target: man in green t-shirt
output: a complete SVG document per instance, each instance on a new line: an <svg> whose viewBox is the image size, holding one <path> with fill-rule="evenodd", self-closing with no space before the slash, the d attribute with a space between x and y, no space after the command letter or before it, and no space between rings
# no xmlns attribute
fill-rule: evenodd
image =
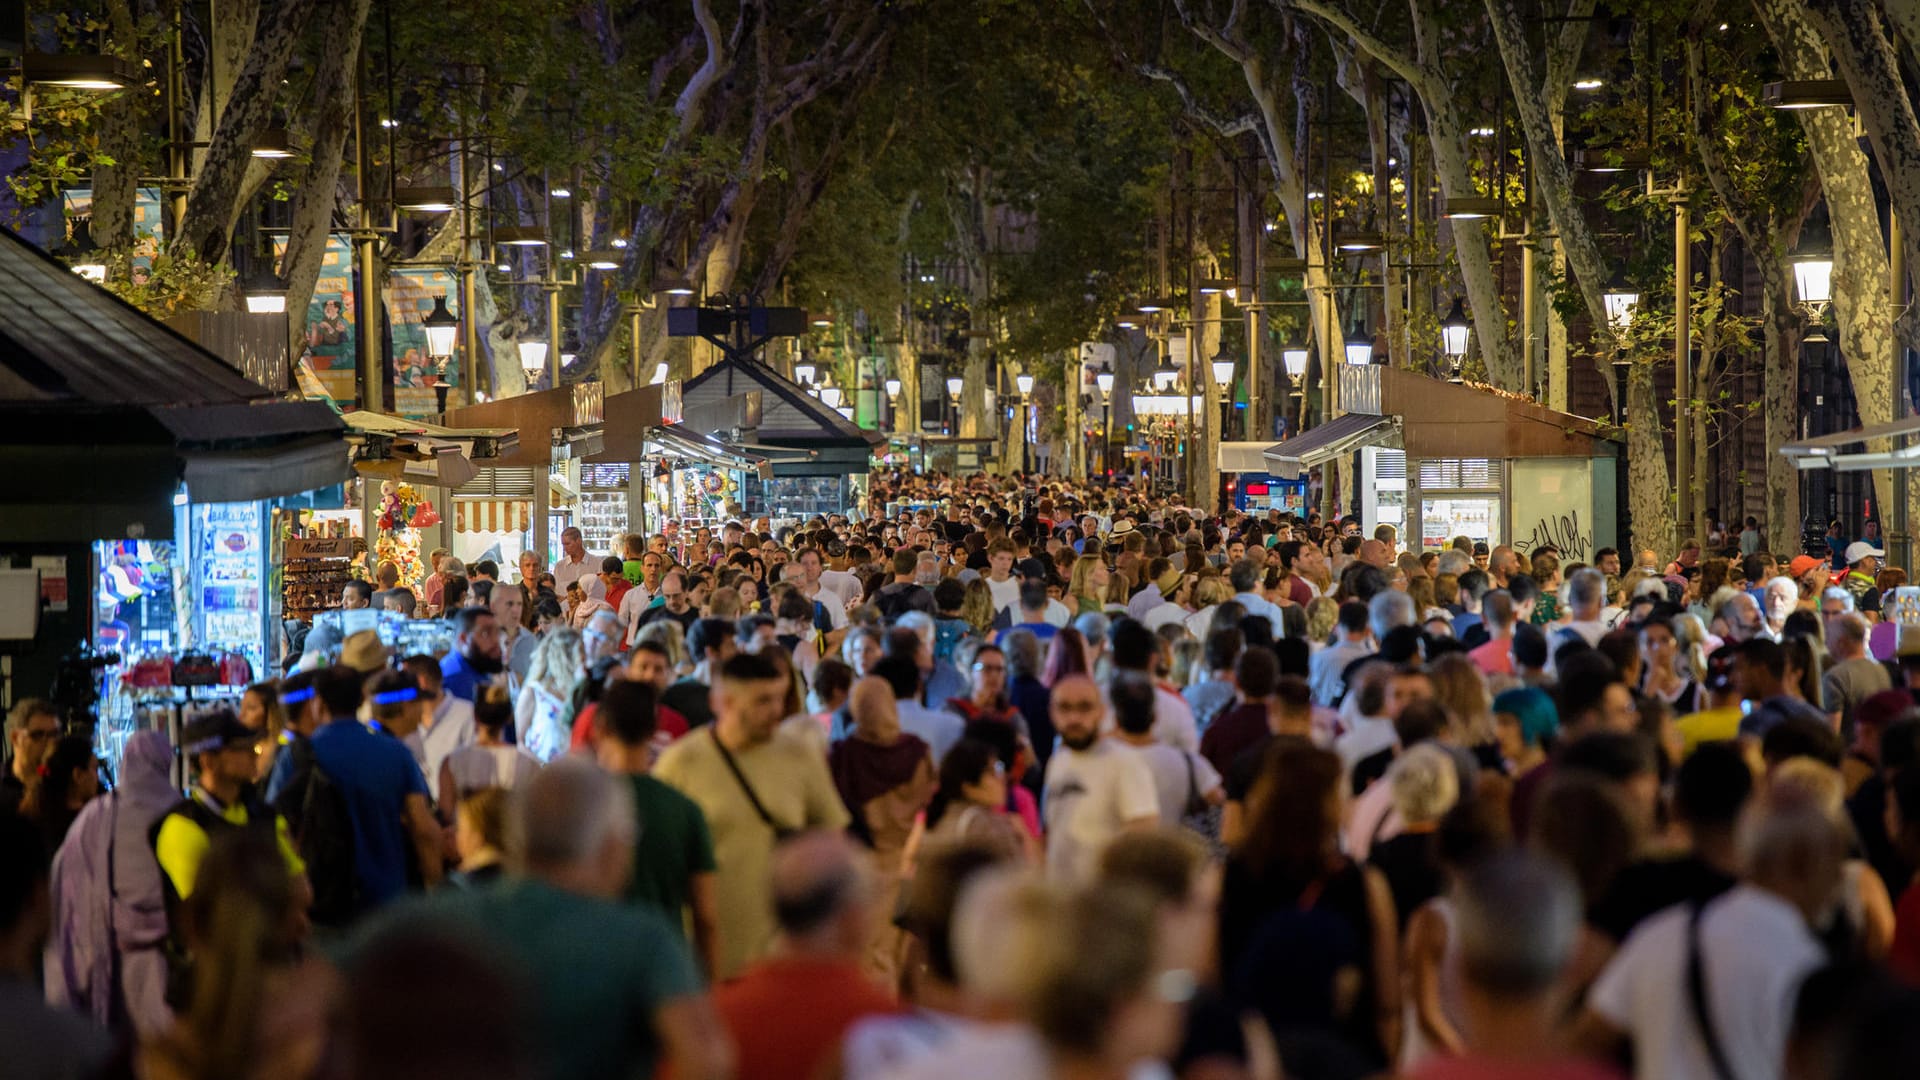
<svg viewBox="0 0 1920 1080"><path fill-rule="evenodd" d="M676 927L684 929L690 920L696 955L710 977L716 971L719 957L718 915L713 844L703 812L689 797L649 775L657 716L657 697L653 685L630 680L613 683L604 693L596 713L596 754L601 767L630 781L641 827L635 842L634 872L625 894L629 901L654 906Z"/></svg>
<svg viewBox="0 0 1920 1080"><path fill-rule="evenodd" d="M567 758L542 769L520 792L515 852L526 876L474 891L447 890L391 907L349 942L342 955L350 979L354 958L378 951L392 936L438 933L471 937L524 991L516 1015L525 1027L524 1042L542 1078L653 1076L662 1061L677 1078L719 1078L729 1073L731 1049L685 942L656 910L624 902L638 831L630 785L580 758Z"/></svg>

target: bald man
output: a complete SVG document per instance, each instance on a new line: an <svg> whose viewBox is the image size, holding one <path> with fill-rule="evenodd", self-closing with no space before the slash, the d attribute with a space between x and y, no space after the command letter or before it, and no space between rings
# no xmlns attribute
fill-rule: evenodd
<svg viewBox="0 0 1920 1080"><path fill-rule="evenodd" d="M849 711L856 732L872 737L888 737L900 731L900 719L892 686L887 680L876 675L867 675L855 681L849 696Z"/></svg>
<svg viewBox="0 0 1920 1080"><path fill-rule="evenodd" d="M1509 545L1498 545L1490 553L1487 568L1487 572L1498 588L1506 588L1512 575L1521 573L1520 562L1517 552Z"/></svg>
<svg viewBox="0 0 1920 1080"><path fill-rule="evenodd" d="M735 1044L740 1076L792 1080L839 1074L839 1049L848 1028L864 1017L895 1012L897 1003L863 970L862 961L891 910L869 869L869 853L855 847L843 830L816 830L796 835L776 849L770 873L774 914L779 930L776 951L715 991L715 1005ZM879 693L890 708L891 697L882 680L865 679L880 684Z"/></svg>
<svg viewBox="0 0 1920 1080"><path fill-rule="evenodd" d="M1101 738L1100 731L1107 712L1097 684L1082 674L1057 681L1050 695L1050 714L1062 746L1048 760L1044 789L1047 843L1047 872L1051 878L1075 885L1093 880L1101 852L1113 837L1128 829L1149 828L1159 821L1158 798L1151 768L1137 749L1115 740Z"/></svg>
<svg viewBox="0 0 1920 1080"><path fill-rule="evenodd" d="M1356 555L1358 561L1385 570L1392 558L1391 549L1386 543L1378 539L1367 539L1362 542Z"/></svg>

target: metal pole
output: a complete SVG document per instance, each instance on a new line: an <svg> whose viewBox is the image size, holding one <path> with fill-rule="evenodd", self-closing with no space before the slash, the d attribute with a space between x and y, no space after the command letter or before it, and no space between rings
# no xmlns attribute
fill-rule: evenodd
<svg viewBox="0 0 1920 1080"><path fill-rule="evenodd" d="M371 206L371 164L366 148L368 134L364 92L366 80L366 51L363 43L359 60L359 73L354 106L354 134L357 206L354 232L356 289L355 336L360 404L362 408L381 412L386 399L384 354L378 339L381 331L377 237Z"/></svg>
<svg viewBox="0 0 1920 1080"><path fill-rule="evenodd" d="M1906 570L1912 567L1912 538L1910 529L1909 478L1905 471L1896 469L1893 473L1892 523L1887 535L1891 543L1892 565ZM1889 212L1889 245L1892 292L1897 308L1904 311L1910 303L1912 295L1903 248L1902 227L1897 214ZM1907 412L1907 379L1908 351L1896 336L1894 340L1894 362L1892 370L1892 415L1895 420L1905 419ZM1909 438L1903 435L1895 438L1895 449L1909 446Z"/></svg>
<svg viewBox="0 0 1920 1080"><path fill-rule="evenodd" d="M1530 215L1526 222L1527 230L1520 243L1522 256L1522 317L1521 338L1523 353L1523 389L1530 394L1537 394L1537 362L1535 349L1537 330L1536 320L1537 244L1533 234L1533 222Z"/></svg>
<svg viewBox="0 0 1920 1080"><path fill-rule="evenodd" d="M1676 476L1678 496L1676 525L1682 541L1694 534L1693 516L1692 445L1690 396L1692 387L1690 335L1690 214L1685 188L1681 187L1674 196L1675 248L1675 299L1676 319L1675 342L1676 380L1675 431Z"/></svg>
<svg viewBox="0 0 1920 1080"><path fill-rule="evenodd" d="M172 220L166 223L168 229L179 230L185 219L189 185L187 181L188 139L183 116L185 101L182 73L184 63L182 42L183 38L181 4L175 3L172 12L172 39L168 47L165 85L168 135L168 201ZM217 127L217 112L212 126Z"/></svg>
<svg viewBox="0 0 1920 1080"><path fill-rule="evenodd" d="M478 306L476 280L476 262L473 250L471 161L470 140L463 130L460 147L461 253L456 268L459 274L461 298L462 362L459 375L465 400L470 403L476 401L478 388L477 375L479 360Z"/></svg>

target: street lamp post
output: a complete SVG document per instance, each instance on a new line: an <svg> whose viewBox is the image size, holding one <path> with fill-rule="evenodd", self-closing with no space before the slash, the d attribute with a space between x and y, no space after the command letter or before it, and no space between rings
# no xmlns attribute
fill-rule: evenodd
<svg viewBox="0 0 1920 1080"><path fill-rule="evenodd" d="M1110 362L1103 362L1102 367L1096 374L1096 384L1103 397L1103 414L1104 432L1101 458L1104 472L1111 478L1112 473L1111 450L1111 428L1113 397L1115 378Z"/></svg>
<svg viewBox="0 0 1920 1080"><path fill-rule="evenodd" d="M1030 373L1024 372L1015 376L1015 382L1021 398L1020 411L1022 430L1022 472L1028 474L1032 472L1031 457L1032 429L1029 411L1032 405L1032 393L1035 383L1035 377Z"/></svg>
<svg viewBox="0 0 1920 1080"><path fill-rule="evenodd" d="M1609 327L1614 337L1614 361L1617 403L1617 421L1624 426L1627 416L1627 376L1631 361L1624 346L1624 335L1630 326L1641 295L1626 281L1617 278L1602 294Z"/></svg>
<svg viewBox="0 0 1920 1080"><path fill-rule="evenodd" d="M1210 362L1212 377L1221 390L1221 404L1222 408L1220 436L1224 442L1229 431L1232 403L1230 390L1236 366L1236 360L1222 344Z"/></svg>
<svg viewBox="0 0 1920 1080"><path fill-rule="evenodd" d="M1811 332L1803 337L1802 344L1806 346L1828 345L1829 341L1824 331L1825 317L1832 300L1831 290L1833 262L1830 251L1822 249L1816 244L1810 244L1815 250L1796 255L1789 261L1794 273L1796 289L1801 306L1812 321ZM1805 411L1812 425L1821 430L1802 432L1803 437L1825 433L1824 385L1816 385L1815 400L1817 408ZM1834 482L1830 470L1822 470L1827 474L1819 480L1830 500ZM1807 492L1803 489L1800 511L1804 529L1809 512ZM1824 381L1825 371L1822 366L1815 365L1816 377ZM1895 479L1896 490L1904 487L1904 479Z"/></svg>
<svg viewBox="0 0 1920 1080"><path fill-rule="evenodd" d="M445 295L435 297L433 310L421 321L426 337L428 357L434 362L436 375L434 388L438 412L445 414L450 387L446 380L448 365L454 351L455 341L460 329L460 321L447 308Z"/></svg>
<svg viewBox="0 0 1920 1080"><path fill-rule="evenodd" d="M1441 323L1443 349L1447 357L1450 369L1450 380L1457 383L1463 381L1463 365L1469 342L1471 325L1464 311L1462 298L1456 297L1449 313Z"/></svg>

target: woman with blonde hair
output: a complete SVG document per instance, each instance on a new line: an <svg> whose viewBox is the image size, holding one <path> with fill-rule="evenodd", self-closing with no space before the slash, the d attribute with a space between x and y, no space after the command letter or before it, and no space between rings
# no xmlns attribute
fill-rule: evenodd
<svg viewBox="0 0 1920 1080"><path fill-rule="evenodd" d="M1306 605L1306 639L1310 649L1317 650L1329 644L1338 618L1339 603L1328 596L1318 596Z"/></svg>
<svg viewBox="0 0 1920 1080"><path fill-rule="evenodd" d="M1672 617L1670 623L1678 650L1676 661L1682 673L1698 684L1704 683L1707 667L1706 660L1710 637L1702 620L1690 611Z"/></svg>
<svg viewBox="0 0 1920 1080"><path fill-rule="evenodd" d="M1069 600L1075 614L1102 613L1107 592L1112 576L1103 559L1097 555L1081 555L1073 564L1069 581Z"/></svg>
<svg viewBox="0 0 1920 1080"><path fill-rule="evenodd" d="M1193 601L1197 609L1184 620L1188 630L1197 640L1204 641L1211 629L1211 625L1219 605L1231 600L1235 594L1232 586L1227 578L1217 573L1200 576L1193 589Z"/></svg>
<svg viewBox="0 0 1920 1080"><path fill-rule="evenodd" d="M1504 771L1504 763L1493 715L1492 700L1485 677L1469 656L1460 652L1449 652L1435 659L1428 667L1436 698L1449 717L1449 741L1471 752L1483 767Z"/></svg>
<svg viewBox="0 0 1920 1080"><path fill-rule="evenodd" d="M642 627L635 642L649 642L659 645L666 653L670 669L676 676L686 674L691 668L690 658L685 644L684 631L678 622L672 619L659 619Z"/></svg>
<svg viewBox="0 0 1920 1080"><path fill-rule="evenodd" d="M1843 867L1841 886L1816 929L1826 941L1845 943L1870 962L1884 960L1891 946L1896 918L1888 887L1880 875L1864 859L1849 857ZM1811 757L1795 756L1771 765L1766 784L1765 798L1769 801L1800 801L1818 810L1846 835L1852 836L1853 824L1845 805L1845 780L1837 769ZM1847 959L1836 952L1835 961Z"/></svg>
<svg viewBox="0 0 1920 1080"><path fill-rule="evenodd" d="M994 607L991 589L984 578L977 577L966 585L965 597L960 608L960 617L968 626L974 634L983 638L989 635L991 626L997 613Z"/></svg>
<svg viewBox="0 0 1920 1080"><path fill-rule="evenodd" d="M544 764L567 751L571 736L571 702L573 687L580 677L584 661L582 637L578 631L557 627L548 633L536 649L515 706L515 728L519 743Z"/></svg>

